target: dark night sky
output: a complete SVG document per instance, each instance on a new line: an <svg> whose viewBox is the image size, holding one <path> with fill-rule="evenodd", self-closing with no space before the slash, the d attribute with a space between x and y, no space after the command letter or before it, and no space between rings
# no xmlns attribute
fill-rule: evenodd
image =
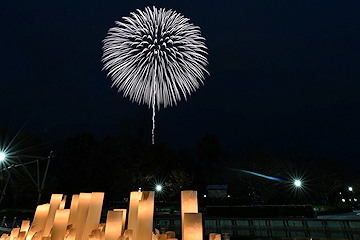
<svg viewBox="0 0 360 240"><path fill-rule="evenodd" d="M205 134L217 134L222 144L229 149L235 149L240 144L245 143L248 135L273 148L293 146L311 151L315 156L334 157L357 161L360 154L360 80L360 8L357 1L308 1L244 0L200 1L190 0L156 1L113 0L15 1L4 0L0 4L1 47L0 64L0 99L1 109L0 126L17 130L26 122L24 130L31 131L45 139L59 139L88 129L100 137L119 131L120 121L125 117L147 107L132 103L111 87L111 81L101 69L102 42L109 28L113 26L115 21L135 10L154 5L178 11L201 28L209 48L210 76L206 78L205 84L186 101L182 101L175 107L163 109L157 112L156 119L162 125L164 139L173 147L193 146Z"/></svg>

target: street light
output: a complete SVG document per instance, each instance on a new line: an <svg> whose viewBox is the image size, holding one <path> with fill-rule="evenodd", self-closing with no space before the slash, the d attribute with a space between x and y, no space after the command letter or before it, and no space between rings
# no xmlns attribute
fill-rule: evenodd
<svg viewBox="0 0 360 240"><path fill-rule="evenodd" d="M159 192L162 190L162 186L161 185L157 185L156 187L156 191Z"/></svg>
<svg viewBox="0 0 360 240"><path fill-rule="evenodd" d="M353 190L353 188L352 187L348 187L348 189L351 193Z"/></svg>
<svg viewBox="0 0 360 240"><path fill-rule="evenodd" d="M301 181L299 180L295 180L294 183L295 186L297 187L301 187Z"/></svg>
<svg viewBox="0 0 360 240"><path fill-rule="evenodd" d="M4 152L0 152L0 161L3 161L5 159L6 155Z"/></svg>

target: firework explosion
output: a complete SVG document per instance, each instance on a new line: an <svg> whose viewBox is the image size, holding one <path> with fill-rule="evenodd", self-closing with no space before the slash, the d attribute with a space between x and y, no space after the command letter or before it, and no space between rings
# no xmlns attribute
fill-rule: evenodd
<svg viewBox="0 0 360 240"><path fill-rule="evenodd" d="M117 21L115 27L109 29L108 34L104 40L102 61L104 66L112 80L112 87L117 87L118 91L122 91L124 96L140 104L146 104L153 109L153 120L152 143L154 143L155 113L156 104L159 110L162 104L164 108L175 105L180 101L182 96L186 99L190 94L200 87L204 80L204 73L209 74L205 68L208 64L207 57L207 48L204 43L205 39L201 35L200 28L190 23L188 19L176 11L146 7L145 11L137 10L137 12L132 12L129 17L123 17L123 22Z"/></svg>

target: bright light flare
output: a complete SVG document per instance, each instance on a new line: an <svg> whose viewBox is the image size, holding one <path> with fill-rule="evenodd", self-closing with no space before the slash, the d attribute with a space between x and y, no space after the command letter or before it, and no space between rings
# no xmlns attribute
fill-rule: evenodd
<svg viewBox="0 0 360 240"><path fill-rule="evenodd" d="M352 187L348 187L348 189L351 193L353 190L353 188Z"/></svg>
<svg viewBox="0 0 360 240"><path fill-rule="evenodd" d="M300 180L296 180L295 179L294 184L296 187L301 187L301 185L302 185Z"/></svg>
<svg viewBox="0 0 360 240"><path fill-rule="evenodd" d="M5 159L6 155L4 154L6 153L0 152L0 161L6 160Z"/></svg>
<svg viewBox="0 0 360 240"><path fill-rule="evenodd" d="M161 185L157 185L156 187L156 191L158 191L158 192L162 190L162 186Z"/></svg>

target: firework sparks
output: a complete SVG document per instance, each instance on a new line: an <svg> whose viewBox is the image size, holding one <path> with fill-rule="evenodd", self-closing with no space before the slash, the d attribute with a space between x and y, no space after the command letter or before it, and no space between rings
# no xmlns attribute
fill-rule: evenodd
<svg viewBox="0 0 360 240"><path fill-rule="evenodd" d="M189 22L189 19L173 10L169 10L146 7L144 11L140 10L130 13L130 17L123 17L123 22L117 21L117 26L109 29L108 34L104 40L102 61L105 69L112 80L112 87L117 87L118 91L122 91L124 96L140 104L146 104L153 109L153 120L152 143L154 143L155 115L155 111L156 105L159 111L161 104L164 108L175 105L182 97L186 100L188 95L197 90L204 81L204 73L209 74L205 68L208 64L207 57L207 48L204 42L206 40L201 35L200 28Z"/></svg>

